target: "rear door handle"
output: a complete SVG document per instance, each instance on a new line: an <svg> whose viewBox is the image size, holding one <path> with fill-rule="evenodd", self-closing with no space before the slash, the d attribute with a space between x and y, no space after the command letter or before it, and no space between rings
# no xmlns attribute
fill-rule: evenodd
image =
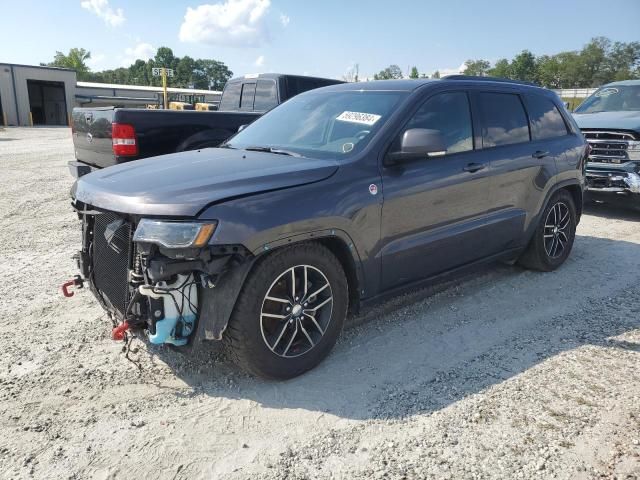
<svg viewBox="0 0 640 480"><path fill-rule="evenodd" d="M534 152L532 155L532 157L539 159L543 158L549 155L549 152L547 151L539 151L541 150Z"/></svg>
<svg viewBox="0 0 640 480"><path fill-rule="evenodd" d="M487 167L486 166L486 165L478 163L470 163L464 167L463 170L467 172L473 173L481 170Z"/></svg>

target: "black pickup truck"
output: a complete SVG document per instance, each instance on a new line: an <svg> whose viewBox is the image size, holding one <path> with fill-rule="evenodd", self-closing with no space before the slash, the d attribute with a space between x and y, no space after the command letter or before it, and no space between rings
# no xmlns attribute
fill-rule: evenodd
<svg viewBox="0 0 640 480"><path fill-rule="evenodd" d="M278 74L256 74L232 79L226 84L221 98L219 110L210 112L166 110L154 110L106 107L100 108L74 108L72 131L76 161L69 163L71 173L78 178L92 170L153 156L217 146L238 131L240 127L249 124L275 106L302 92L342 82L330 79Z"/></svg>

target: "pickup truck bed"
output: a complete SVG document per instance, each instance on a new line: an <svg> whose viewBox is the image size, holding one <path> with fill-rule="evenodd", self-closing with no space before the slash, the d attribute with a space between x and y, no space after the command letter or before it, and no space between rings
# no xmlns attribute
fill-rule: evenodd
<svg viewBox="0 0 640 480"><path fill-rule="evenodd" d="M215 147L238 131L239 127L250 123L263 114L258 112L207 112L163 110L124 109L109 107L102 108L76 108L73 112L73 138L76 160L95 168L102 168L142 158L201 148ZM134 132L135 150L136 154L118 155L114 152L112 132L114 124L131 126Z"/></svg>
<svg viewBox="0 0 640 480"><path fill-rule="evenodd" d="M74 108L73 113L73 138L76 162L70 162L71 173L77 177L97 168L102 168L139 159L201 148L215 147L236 133L241 126L249 124L275 106L302 92L342 82L337 80L278 74L255 74L230 80L225 87L220 102L220 111L153 110L109 107L99 108Z"/></svg>

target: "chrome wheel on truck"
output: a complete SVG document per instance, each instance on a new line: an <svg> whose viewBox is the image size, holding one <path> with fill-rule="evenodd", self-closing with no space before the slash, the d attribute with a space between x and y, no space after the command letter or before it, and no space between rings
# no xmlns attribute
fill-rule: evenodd
<svg viewBox="0 0 640 480"><path fill-rule="evenodd" d="M258 260L249 275L243 287L223 338L231 357L248 372L265 377L282 379L291 378L312 368L321 362L333 347L342 328L347 310L349 294L347 280L342 265L331 251L319 243L304 243L277 250Z"/></svg>
<svg viewBox="0 0 640 480"><path fill-rule="evenodd" d="M280 274L271 285L263 300L260 318L262 336L268 348L274 353L282 357L289 358L305 354L320 342L331 320L333 297L331 286L327 278L318 268L308 265L297 265Z"/></svg>

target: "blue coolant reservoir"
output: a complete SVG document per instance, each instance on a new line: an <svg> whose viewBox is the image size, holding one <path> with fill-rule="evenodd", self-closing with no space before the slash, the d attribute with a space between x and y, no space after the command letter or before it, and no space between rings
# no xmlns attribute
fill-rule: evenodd
<svg viewBox="0 0 640 480"><path fill-rule="evenodd" d="M138 288L142 295L163 300L164 310L164 318L156 322L154 334L149 333L148 338L152 344L172 344L178 346L187 345L189 335L193 332L196 320L198 304L197 285L193 274L179 275L173 283L160 282L154 286L143 285Z"/></svg>

